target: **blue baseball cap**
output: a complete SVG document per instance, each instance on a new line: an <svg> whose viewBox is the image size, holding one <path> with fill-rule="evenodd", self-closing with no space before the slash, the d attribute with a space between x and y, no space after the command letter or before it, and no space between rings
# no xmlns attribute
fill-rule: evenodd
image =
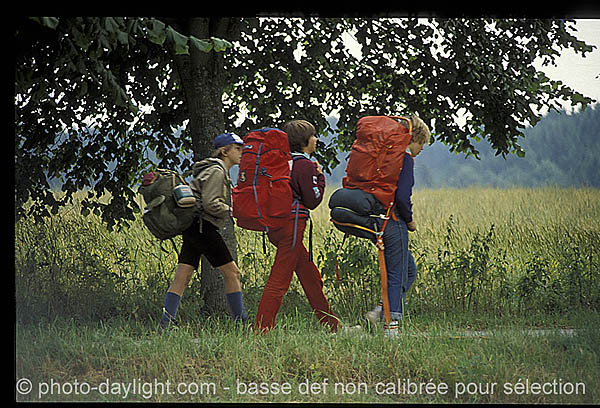
<svg viewBox="0 0 600 408"><path fill-rule="evenodd" d="M232 144L238 144L243 145L243 140L237 135L233 133L223 133L215 137L214 142L213 144L215 149L218 149L225 146Z"/></svg>

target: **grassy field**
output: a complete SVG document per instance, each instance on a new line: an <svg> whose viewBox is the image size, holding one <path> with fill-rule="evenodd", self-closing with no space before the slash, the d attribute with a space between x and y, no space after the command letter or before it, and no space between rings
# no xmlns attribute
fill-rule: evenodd
<svg viewBox="0 0 600 408"><path fill-rule="evenodd" d="M600 191L596 189L469 189L418 190L412 195L418 230L410 235L410 246L420 271L407 299L407 312L399 339L384 338L379 331L362 330L333 336L322 330L313 318L296 278L285 298L276 329L264 336L233 328L228 317L202 317L199 279L194 279L185 294L179 314L182 328L163 337L154 333L166 289L175 267L176 255L170 242L159 244L138 221L125 231L109 231L93 216L82 218L75 204L42 223L22 219L15 225L16 357L16 401L67 401L328 402L391 402L600 403L600 247ZM365 240L349 239L341 249L342 234L331 227L325 202L313 215L313 256L323 275L326 294L345 325L365 324L362 317L378 299L379 287L375 248ZM238 252L247 309L254 313L275 252L271 245L263 251L261 234L238 230ZM574 328L572 335L556 331L538 337L522 330L541 328ZM343 279L337 282L333 273L337 255ZM485 330L485 334L466 335L468 330Z"/></svg>

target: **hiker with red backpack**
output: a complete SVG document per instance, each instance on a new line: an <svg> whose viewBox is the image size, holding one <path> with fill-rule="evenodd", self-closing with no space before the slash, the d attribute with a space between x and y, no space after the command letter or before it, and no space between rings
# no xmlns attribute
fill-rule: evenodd
<svg viewBox="0 0 600 408"><path fill-rule="evenodd" d="M287 135L293 163L289 182L292 192L292 202L287 211L287 220L282 226L275 228L267 228L267 237L277 248L274 262L259 303L255 323L255 329L262 331L273 328L283 297L289 288L294 271L298 278L308 299L309 303L320 323L327 327L332 332L336 332L341 326L323 293L323 282L319 271L310 258L303 241L304 232L310 211L317 207L322 202L325 186L325 179L319 163L310 160L309 155L315 151L317 140L315 126L304 120L294 120L285 124L282 129Z"/></svg>
<svg viewBox="0 0 600 408"><path fill-rule="evenodd" d="M408 247L408 231L416 231L416 224L412 217L413 159L430 140L430 131L423 121L414 114L407 118L398 116L368 116L358 119L356 130L356 139L352 146L341 188L331 195L329 202L331 220L336 228L345 233L342 246L349 235L368 239L374 243L377 249L381 283L381 299L378 306L367 314L367 319L375 325L384 317L384 331L386 335L398 334L398 322L402 317L404 296L416 278L416 266ZM336 277L341 279L336 260Z"/></svg>
<svg viewBox="0 0 600 408"><path fill-rule="evenodd" d="M192 225L183 232L183 241L174 278L165 296L163 312L159 326L159 331L166 329L175 323L175 319L182 295L199 265L201 256L204 255L209 262L223 274L226 298L229 309L236 322L246 323L247 317L242 298L240 272L230 252L219 231L223 226L227 217L231 217L231 182L228 170L234 165L240 163L243 142L240 137L232 133L225 133L217 136L213 143L215 150L213 156L200 161L194 164L193 172L194 178L189 185L201 204L202 211L200 216L196 217Z"/></svg>
<svg viewBox="0 0 600 408"><path fill-rule="evenodd" d="M398 325L403 316L405 295L415 281L417 269L415 262L408 246L408 232L414 232L417 227L413 217L411 196L414 183L414 159L422 150L424 145L429 143L430 137L430 131L426 124L417 116L410 115L406 124L412 129L411 138L407 147L407 151L404 155L401 171L396 182L396 190L394 194L394 208L388 221L383 234L384 253L387 276L387 291L390 313L390 321L384 323L384 334L393 336L398 334ZM382 300L374 310L367 312L366 318L374 325L383 318L383 304Z"/></svg>

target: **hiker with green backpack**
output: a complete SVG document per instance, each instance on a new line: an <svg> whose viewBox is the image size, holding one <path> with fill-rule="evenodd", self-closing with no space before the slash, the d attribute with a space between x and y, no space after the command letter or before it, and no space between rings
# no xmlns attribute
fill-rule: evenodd
<svg viewBox="0 0 600 408"><path fill-rule="evenodd" d="M229 169L240 162L243 142L240 137L232 133L225 133L217 136L214 140L215 151L213 156L195 163L193 167L194 178L189 185L196 199L200 203L190 226L182 232L183 242L178 258L178 263L173 280L165 296L163 312L159 326L159 332L170 327L174 323L183 293L199 265L202 254L210 263L223 274L226 298L230 311L236 322L246 323L247 315L244 307L241 289L240 271L232 257L219 231L223 226L226 219L231 216L231 181L229 177Z"/></svg>

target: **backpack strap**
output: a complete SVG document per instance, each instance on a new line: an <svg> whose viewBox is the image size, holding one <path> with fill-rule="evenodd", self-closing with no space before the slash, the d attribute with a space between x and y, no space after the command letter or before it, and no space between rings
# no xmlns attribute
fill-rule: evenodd
<svg viewBox="0 0 600 408"><path fill-rule="evenodd" d="M295 247L297 238L297 229L299 214L299 207L300 205L298 200L296 199L295 198L292 204L294 211L294 219L293 236L292 249Z"/></svg>
<svg viewBox="0 0 600 408"><path fill-rule="evenodd" d="M308 221L309 219L310 224L309 229L309 259L312 263L313 259L313 250L312 252L313 244L313 224L312 219L309 215Z"/></svg>
<svg viewBox="0 0 600 408"><path fill-rule="evenodd" d="M373 230L363 226L351 223L346 223L334 220L335 219L330 219L331 222L338 225L350 227L360 229L366 231L375 235L375 237L379 237L378 236L383 234L383 228L381 231Z"/></svg>
<svg viewBox="0 0 600 408"><path fill-rule="evenodd" d="M412 122L408 118L400 116L388 116L389 118L396 119L404 120L404 121L408 122L409 126L409 133L412 133Z"/></svg>
<svg viewBox="0 0 600 408"><path fill-rule="evenodd" d="M193 174L193 169L190 169L186 171L181 174L181 178L184 179Z"/></svg>
<svg viewBox="0 0 600 408"><path fill-rule="evenodd" d="M296 198L293 202L294 221L293 236L292 249L295 247L297 239L297 229L300 210L299 207L299 202ZM312 263L313 259L312 249L313 245L313 228L312 219L309 214L308 218L309 226L309 250L308 248L309 255L309 259Z"/></svg>
<svg viewBox="0 0 600 408"><path fill-rule="evenodd" d="M382 229L382 234L377 237L378 259L379 267L380 271L381 287L381 292L383 303L383 309L385 318L387 323L389 324L391 320L390 306L388 297L387 284L387 273L384 253L383 234L391 213L394 206L393 204L386 210L386 219L383 224Z"/></svg>
<svg viewBox="0 0 600 408"><path fill-rule="evenodd" d="M253 175L252 184L252 188L254 195L256 205L257 213L259 219L263 219L260 209L258 205L258 196L257 185L259 172L260 162L260 157L262 153L262 149L264 144L264 142L259 145L259 147L256 156L255 166Z"/></svg>

